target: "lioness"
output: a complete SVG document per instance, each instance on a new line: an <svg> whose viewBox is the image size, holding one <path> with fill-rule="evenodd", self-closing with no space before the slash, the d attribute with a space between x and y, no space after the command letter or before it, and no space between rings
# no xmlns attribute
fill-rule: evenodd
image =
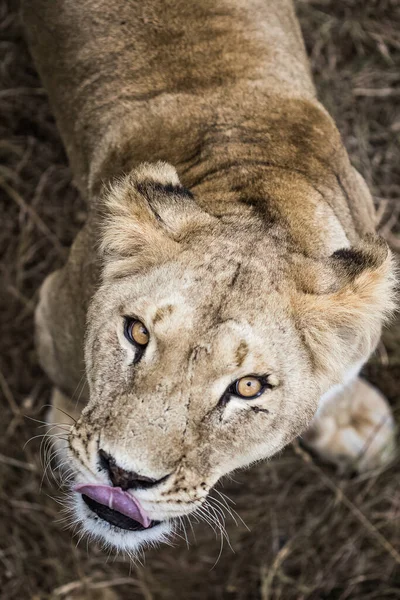
<svg viewBox="0 0 400 600"><path fill-rule="evenodd" d="M377 344L383 322L394 307L394 267L387 245L374 234L374 209L366 184L350 163L334 123L317 99L293 7L289 0L56 0L25 0L23 16L32 53L47 90L79 189L89 204L89 219L72 246L66 266L49 276L42 287L36 315L38 351L42 365L55 386L49 422L64 433L65 412L75 419L66 441L57 443L68 469L73 510L83 529L113 546L133 552L140 546L166 538L181 517L198 509L222 474L274 454L305 430L305 441L326 459L366 469L389 461L393 445L393 420L385 399L357 375Z"/></svg>

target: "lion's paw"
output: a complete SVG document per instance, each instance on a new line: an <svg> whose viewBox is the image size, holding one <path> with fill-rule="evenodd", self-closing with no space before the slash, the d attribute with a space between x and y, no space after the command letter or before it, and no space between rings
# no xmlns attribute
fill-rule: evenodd
<svg viewBox="0 0 400 600"><path fill-rule="evenodd" d="M355 470L361 472L387 465L393 458L395 453L395 426L393 416L389 405L386 400L378 390L364 380L358 378L324 406L314 420L311 427L303 436L303 442L324 459L337 465L341 471Z"/></svg>

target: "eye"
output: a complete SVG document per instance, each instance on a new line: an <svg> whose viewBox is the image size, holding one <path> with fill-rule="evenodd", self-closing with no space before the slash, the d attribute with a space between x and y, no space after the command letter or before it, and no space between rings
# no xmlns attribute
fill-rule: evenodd
<svg viewBox="0 0 400 600"><path fill-rule="evenodd" d="M248 376L240 379L235 382L234 386L236 394L241 397L246 398L253 398L258 396L263 390L263 386L261 382L258 378L252 376Z"/></svg>
<svg viewBox="0 0 400 600"><path fill-rule="evenodd" d="M234 396L246 400L250 400L259 397L268 389L272 389L278 385L279 381L275 375L248 375L237 380L230 385L220 399L219 405L224 406L228 403L231 397Z"/></svg>
<svg viewBox="0 0 400 600"><path fill-rule="evenodd" d="M144 324L140 320L136 319L129 318L125 318L125 330L124 328L125 337L133 344L142 348L143 348L148 344L150 336L148 331Z"/></svg>
<svg viewBox="0 0 400 600"><path fill-rule="evenodd" d="M255 398L261 395L269 385L266 379L259 377L250 375L239 379L233 383L230 389L230 393L244 399L250 399Z"/></svg>

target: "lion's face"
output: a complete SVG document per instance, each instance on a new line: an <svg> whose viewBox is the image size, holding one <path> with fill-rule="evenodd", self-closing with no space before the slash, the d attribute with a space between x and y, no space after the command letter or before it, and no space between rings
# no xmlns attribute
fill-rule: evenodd
<svg viewBox="0 0 400 600"><path fill-rule="evenodd" d="M118 547L133 550L144 543L162 539L173 527L174 519L192 513L204 503L210 489L221 476L237 468L274 454L303 430L314 416L320 397L350 365L343 356L343 366L324 370L315 358L311 340L305 335L303 321L307 315L293 284L293 274L281 252L285 243L267 235L251 220L237 224L203 215L190 226L186 220L172 243L165 233L144 228L146 238L138 242L138 225L134 232L135 253L110 245L103 283L94 296L89 314L85 353L90 400L69 438L70 453L77 485L88 485L96 490L89 505L76 493L76 509L85 529ZM135 502L142 515L142 526L129 527L129 519L120 527L96 509L92 499L98 500L111 483L124 491L123 500ZM152 204L157 216L151 226L163 228L167 216ZM175 202L194 202L178 190ZM351 360L355 365L365 349L353 352ZM117 500L107 499L108 508L119 506ZM153 183L144 193L158 193ZM326 342L334 356L335 351L330 337ZM126 189L114 193L116 198L128 193ZM300 303L296 310L293 297ZM107 229L106 235L116 236Z"/></svg>

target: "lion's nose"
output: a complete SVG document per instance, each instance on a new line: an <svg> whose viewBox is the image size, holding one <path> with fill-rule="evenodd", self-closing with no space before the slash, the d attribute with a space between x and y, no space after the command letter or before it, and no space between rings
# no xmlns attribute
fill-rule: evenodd
<svg viewBox="0 0 400 600"><path fill-rule="evenodd" d="M166 479L168 475L165 476L160 479L156 479L144 476L132 471L128 471L118 466L115 459L107 453L100 449L99 452L99 459L101 467L108 472L113 486L118 487L125 491L131 489L150 488L160 483Z"/></svg>

